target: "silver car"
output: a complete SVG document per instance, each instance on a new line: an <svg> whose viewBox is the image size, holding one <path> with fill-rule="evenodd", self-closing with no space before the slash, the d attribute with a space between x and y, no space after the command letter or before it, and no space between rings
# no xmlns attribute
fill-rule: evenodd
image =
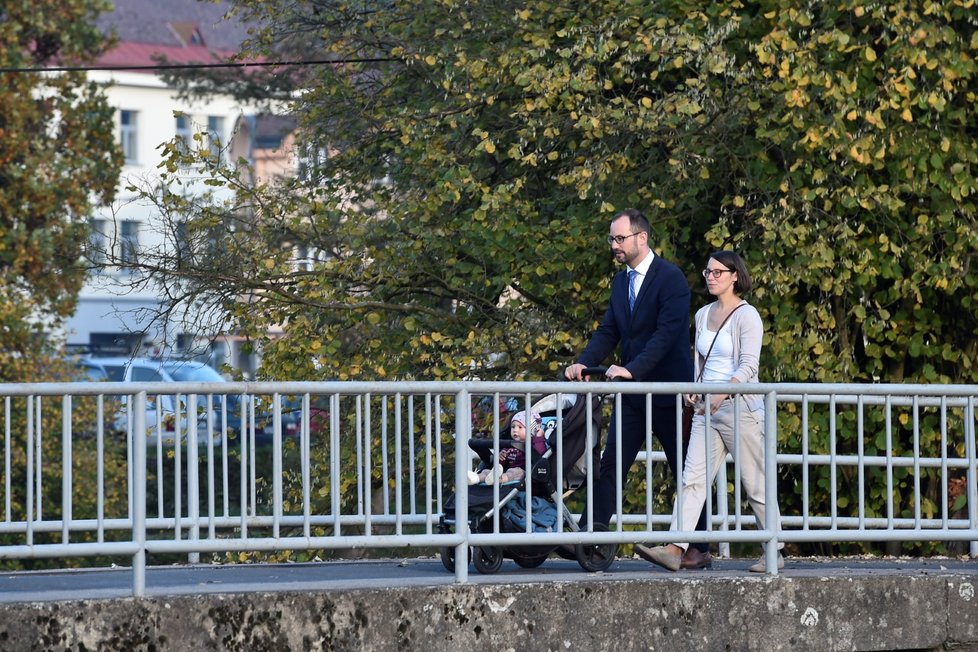
<svg viewBox="0 0 978 652"><path fill-rule="evenodd" d="M204 382L223 383L227 380L210 366L196 361L132 357L93 357L80 359L78 364L91 379L115 382ZM162 388L159 393L148 393L145 417L146 434L153 444L161 432L163 443L173 444L179 431L181 440L185 440L189 433L192 421L187 414L192 408L189 394L166 393ZM207 444L208 436L216 442L220 439L224 427L230 432L240 431L240 395L212 394L209 406L207 395L197 395L195 407L198 443ZM124 432L130 428L132 412L129 408L130 397L123 394L120 398L120 408L113 418L113 427Z"/></svg>

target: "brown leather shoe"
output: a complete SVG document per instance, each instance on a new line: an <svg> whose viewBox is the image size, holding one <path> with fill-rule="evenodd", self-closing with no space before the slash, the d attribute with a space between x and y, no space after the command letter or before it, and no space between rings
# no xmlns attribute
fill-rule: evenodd
<svg viewBox="0 0 978 652"><path fill-rule="evenodd" d="M690 546L686 551L682 557L681 568L688 570L697 570L711 567L713 559L709 551L703 552Z"/></svg>

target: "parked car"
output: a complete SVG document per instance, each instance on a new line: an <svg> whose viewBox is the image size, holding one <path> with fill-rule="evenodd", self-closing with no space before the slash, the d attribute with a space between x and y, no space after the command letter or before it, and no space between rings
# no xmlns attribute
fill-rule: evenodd
<svg viewBox="0 0 978 652"><path fill-rule="evenodd" d="M228 382L215 369L198 361L133 357L85 357L78 360L78 365L91 379L115 382L206 382L221 383ZM206 445L208 432L213 432L215 440L219 440L224 425L232 436L241 435L242 412L241 395L234 393L212 395L210 410L205 395L197 395L198 442ZM182 425L181 432L186 436L188 423L187 414L189 396L162 393L147 395L145 422L147 434L152 442L156 441L158 426L162 424L163 440L172 443L175 437L178 406ZM273 433L273 409L267 397L260 397L255 403L254 429L257 441L264 443L271 440ZM298 436L301 412L282 407L282 437ZM114 417L114 427L124 431L129 427L128 396L122 396L121 408ZM245 404L246 424L251 422L252 403L250 398Z"/></svg>

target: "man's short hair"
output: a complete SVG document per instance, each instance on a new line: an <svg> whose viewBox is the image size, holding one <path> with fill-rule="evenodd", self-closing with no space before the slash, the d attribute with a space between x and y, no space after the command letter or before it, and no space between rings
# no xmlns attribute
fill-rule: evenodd
<svg viewBox="0 0 978 652"><path fill-rule="evenodd" d="M631 233L645 232L651 238L651 233L650 222L642 212L637 209L631 208L627 208L616 214L612 221L615 221L622 217L628 217L630 222Z"/></svg>

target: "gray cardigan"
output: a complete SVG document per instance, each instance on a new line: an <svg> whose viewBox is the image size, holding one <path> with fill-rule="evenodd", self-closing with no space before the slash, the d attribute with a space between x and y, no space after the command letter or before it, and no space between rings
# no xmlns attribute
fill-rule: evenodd
<svg viewBox="0 0 978 652"><path fill-rule="evenodd" d="M759 358L763 339L763 323L757 310L746 301L742 301L742 306L729 317L733 346L733 355L737 367L731 379L741 383L758 383ZM703 362L695 345L702 331L706 329L709 310L716 302L704 306L698 310L695 316L694 360L697 379ZM763 396L759 394L744 394L743 397L748 408L752 411L764 410Z"/></svg>

